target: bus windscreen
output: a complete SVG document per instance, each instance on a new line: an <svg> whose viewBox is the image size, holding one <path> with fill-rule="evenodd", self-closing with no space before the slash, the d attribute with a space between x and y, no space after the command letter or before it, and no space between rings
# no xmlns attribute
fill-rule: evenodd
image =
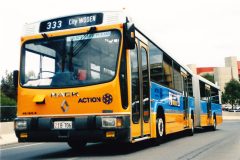
<svg viewBox="0 0 240 160"><path fill-rule="evenodd" d="M114 78L116 73L120 42L121 33L117 30L109 30L111 31L106 31L59 37L55 38L45 38L38 40L28 41L24 44L22 49L21 72L21 84L23 87L42 88L55 88L70 87L91 85L108 82Z"/></svg>

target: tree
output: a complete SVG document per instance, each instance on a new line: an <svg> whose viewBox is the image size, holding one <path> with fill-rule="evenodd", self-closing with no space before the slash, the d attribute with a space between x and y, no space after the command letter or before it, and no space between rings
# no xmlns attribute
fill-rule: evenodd
<svg viewBox="0 0 240 160"><path fill-rule="evenodd" d="M201 76L208 80L212 82L212 83L216 83L214 81L214 76L208 73L205 74Z"/></svg>
<svg viewBox="0 0 240 160"><path fill-rule="evenodd" d="M3 92L6 96L15 100L16 100L16 89L14 88L13 81L13 73L8 73L8 71L6 71L5 77L2 77L1 82L1 92Z"/></svg>
<svg viewBox="0 0 240 160"><path fill-rule="evenodd" d="M226 83L225 88L224 87L225 91L222 96L222 99L223 103L227 103L231 104L232 108L236 105L240 103L240 83L236 80L232 79L230 82Z"/></svg>
<svg viewBox="0 0 240 160"><path fill-rule="evenodd" d="M228 97L223 91L222 93L222 97L221 95L222 101L223 104L227 104L228 102Z"/></svg>

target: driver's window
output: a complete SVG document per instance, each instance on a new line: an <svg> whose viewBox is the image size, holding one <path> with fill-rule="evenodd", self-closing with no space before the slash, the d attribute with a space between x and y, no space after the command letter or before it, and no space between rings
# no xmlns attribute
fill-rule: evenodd
<svg viewBox="0 0 240 160"><path fill-rule="evenodd" d="M26 51L25 64L26 62L25 67L25 76L26 82L30 79L38 79L38 75L40 71L40 55L38 54L33 54L32 52Z"/></svg>
<svg viewBox="0 0 240 160"><path fill-rule="evenodd" d="M42 72L40 78L46 78L53 77L55 70L55 60L52 58L47 57L45 56L41 56L42 66Z"/></svg>
<svg viewBox="0 0 240 160"><path fill-rule="evenodd" d="M53 76L55 71L55 60L52 58L51 58L37 54L33 53L29 51L27 51L26 54L26 61L25 59L26 65L25 70L26 78L27 80L32 79L41 79L48 78Z"/></svg>

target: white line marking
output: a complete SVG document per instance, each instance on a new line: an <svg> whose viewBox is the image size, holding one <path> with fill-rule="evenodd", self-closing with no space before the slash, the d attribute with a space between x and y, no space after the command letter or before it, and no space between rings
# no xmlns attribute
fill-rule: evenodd
<svg viewBox="0 0 240 160"><path fill-rule="evenodd" d="M22 146L11 147L11 148L0 149L0 151L5 151L6 150L18 148L22 148L31 146L43 144L44 143L33 143L35 144L31 144Z"/></svg>
<svg viewBox="0 0 240 160"><path fill-rule="evenodd" d="M65 159L68 160L75 160L79 158L77 157L72 157L74 158Z"/></svg>

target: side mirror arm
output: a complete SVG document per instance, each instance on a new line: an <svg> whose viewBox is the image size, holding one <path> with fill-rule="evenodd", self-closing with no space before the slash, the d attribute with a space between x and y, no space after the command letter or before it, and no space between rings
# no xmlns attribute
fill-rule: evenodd
<svg viewBox="0 0 240 160"><path fill-rule="evenodd" d="M15 88L16 90L18 86L18 79L19 71L18 70L14 70L13 73L13 84Z"/></svg>
<svg viewBox="0 0 240 160"><path fill-rule="evenodd" d="M133 23L128 22L124 24L124 40L125 48L128 49L134 49L135 47L135 27Z"/></svg>

